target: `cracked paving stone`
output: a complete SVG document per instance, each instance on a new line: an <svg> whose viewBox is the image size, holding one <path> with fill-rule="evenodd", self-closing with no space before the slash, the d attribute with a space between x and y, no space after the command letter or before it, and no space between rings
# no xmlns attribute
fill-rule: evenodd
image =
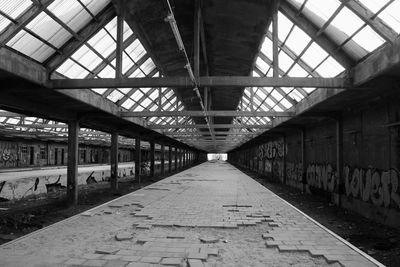
<svg viewBox="0 0 400 267"><path fill-rule="evenodd" d="M203 243L217 243L219 242L221 238L215 237L200 237L199 240Z"/></svg>
<svg viewBox="0 0 400 267"><path fill-rule="evenodd" d="M201 260L193 259L189 259L188 261L189 267L204 267L204 265L202 261Z"/></svg>
<svg viewBox="0 0 400 267"><path fill-rule="evenodd" d="M115 239L118 241L122 241L129 240L133 239L133 237L132 233L119 233L115 235Z"/></svg>
<svg viewBox="0 0 400 267"><path fill-rule="evenodd" d="M106 247L102 247L95 250L96 255L97 254L114 254L120 250L118 248Z"/></svg>
<svg viewBox="0 0 400 267"><path fill-rule="evenodd" d="M182 258L163 258L161 262L162 265L173 266L182 266L183 264L184 259Z"/></svg>

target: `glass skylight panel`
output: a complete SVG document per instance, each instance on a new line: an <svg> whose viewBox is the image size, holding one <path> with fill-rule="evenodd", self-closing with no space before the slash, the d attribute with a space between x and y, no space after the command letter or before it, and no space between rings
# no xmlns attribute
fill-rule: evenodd
<svg viewBox="0 0 400 267"><path fill-rule="evenodd" d="M92 70L102 62L102 59L95 54L90 48L85 45L84 45L76 51L72 56L72 58L87 68L87 69Z"/></svg>
<svg viewBox="0 0 400 267"><path fill-rule="evenodd" d="M102 29L88 41L88 45L89 44L104 57L108 57L116 48L116 44L115 42L109 34L103 29Z"/></svg>
<svg viewBox="0 0 400 267"><path fill-rule="evenodd" d="M139 112L144 110L144 107L143 107L139 105L134 109L132 110L134 111L138 111Z"/></svg>
<svg viewBox="0 0 400 267"><path fill-rule="evenodd" d="M273 90L271 93L272 96L278 101L279 101L284 97L278 92L276 91L278 90Z"/></svg>
<svg viewBox="0 0 400 267"><path fill-rule="evenodd" d="M153 100L154 100L159 97L159 93L158 90L153 91L148 97Z"/></svg>
<svg viewBox="0 0 400 267"><path fill-rule="evenodd" d="M284 71L286 73L289 69L293 63L294 62L284 51L280 51L279 56L279 65L280 69Z"/></svg>
<svg viewBox="0 0 400 267"><path fill-rule="evenodd" d="M265 37L264 41L261 48L261 52L269 58L272 59L273 57L273 50L272 52L273 46L272 41L267 37Z"/></svg>
<svg viewBox="0 0 400 267"><path fill-rule="evenodd" d="M90 11L93 15L96 15L107 6L108 3L110 3L110 0L81 0L81 1Z"/></svg>
<svg viewBox="0 0 400 267"><path fill-rule="evenodd" d="M124 73L125 74L134 64L127 54L127 53L124 52L122 58L122 73Z"/></svg>
<svg viewBox="0 0 400 267"><path fill-rule="evenodd" d="M125 101L123 101L125 102L121 104L122 107L128 109L130 109L134 104L135 102L131 99L129 98Z"/></svg>
<svg viewBox="0 0 400 267"><path fill-rule="evenodd" d="M301 53L311 40L311 38L302 30L298 27L296 25L288 38L286 42L286 44L292 51L298 55L302 54Z"/></svg>
<svg viewBox="0 0 400 267"><path fill-rule="evenodd" d="M305 88L301 88L309 94L317 89L315 88L309 88L303 87Z"/></svg>
<svg viewBox="0 0 400 267"><path fill-rule="evenodd" d="M105 88L92 88L91 90L101 95L102 95L108 90Z"/></svg>
<svg viewBox="0 0 400 267"><path fill-rule="evenodd" d="M132 90L134 89L131 88L118 88L119 91L126 95L127 94Z"/></svg>
<svg viewBox="0 0 400 267"><path fill-rule="evenodd" d="M71 34L65 30L62 26L55 21L44 12L42 12L32 20L26 27L39 36L53 45L58 48L62 46L65 42L71 38Z"/></svg>
<svg viewBox="0 0 400 267"><path fill-rule="evenodd" d="M138 68L130 75L128 76L131 78L139 78L144 77L146 76L140 68Z"/></svg>
<svg viewBox="0 0 400 267"><path fill-rule="evenodd" d="M400 32L400 16L399 18L400 10L400 0L396 0L388 6L386 9L377 16L381 19L389 26L399 34Z"/></svg>
<svg viewBox="0 0 400 267"><path fill-rule="evenodd" d="M258 90L256 94L262 98L260 99L263 99L267 97L267 96L262 90Z"/></svg>
<svg viewBox="0 0 400 267"><path fill-rule="evenodd" d="M278 12L278 38L282 41L284 41L289 33L293 25L293 23L284 15L280 12Z"/></svg>
<svg viewBox="0 0 400 267"><path fill-rule="evenodd" d="M323 77L335 77L339 74L345 70L337 61L330 56L315 70Z"/></svg>
<svg viewBox="0 0 400 267"><path fill-rule="evenodd" d="M358 44L369 52L373 51L380 46L386 41L378 35L370 26L366 26L359 32L353 37L353 40L358 43Z"/></svg>
<svg viewBox="0 0 400 267"><path fill-rule="evenodd" d="M132 94L131 98L135 100L139 100L144 94L139 90L137 90Z"/></svg>
<svg viewBox="0 0 400 267"><path fill-rule="evenodd" d="M143 107L147 108L151 102L152 101L148 98L146 98L140 103Z"/></svg>
<svg viewBox="0 0 400 267"><path fill-rule="evenodd" d="M288 94L291 98L298 102L299 102L304 98L302 94L300 93L295 89L296 90L294 90Z"/></svg>
<svg viewBox="0 0 400 267"><path fill-rule="evenodd" d="M309 9L311 11L316 15L320 17L325 21L326 21L330 18L340 5L340 2L337 0L323 0L323 4L320 0L308 0L305 6L305 8Z"/></svg>
<svg viewBox="0 0 400 267"><path fill-rule="evenodd" d="M127 23L124 20L123 25L123 39L124 41L130 37L133 33L133 32Z"/></svg>
<svg viewBox="0 0 400 267"><path fill-rule="evenodd" d="M265 74L268 70L270 67L264 60L259 57L257 57L256 64L257 68L263 73Z"/></svg>
<svg viewBox="0 0 400 267"><path fill-rule="evenodd" d="M284 110L277 105L273 107L273 110L278 112L282 112Z"/></svg>
<svg viewBox="0 0 400 267"><path fill-rule="evenodd" d="M290 71L289 70L288 76L291 77L308 77L309 75L307 71L303 69L300 65L296 63Z"/></svg>
<svg viewBox="0 0 400 267"><path fill-rule="evenodd" d="M105 27L105 29L114 39L115 41L117 38L117 17L116 17L108 23Z"/></svg>
<svg viewBox="0 0 400 267"><path fill-rule="evenodd" d="M7 121L7 123L12 124L18 124L20 120L15 118L9 118Z"/></svg>
<svg viewBox="0 0 400 267"><path fill-rule="evenodd" d="M329 54L316 43L314 41L313 43L306 51L301 58L313 69L321 63L328 55Z"/></svg>
<svg viewBox="0 0 400 267"><path fill-rule="evenodd" d="M280 103L287 109L291 108L293 105L285 98L283 98Z"/></svg>
<svg viewBox="0 0 400 267"><path fill-rule="evenodd" d="M390 1L388 0L357 0L360 2L371 11L374 13L376 13L385 5Z"/></svg>
<svg viewBox="0 0 400 267"><path fill-rule="evenodd" d="M89 72L78 64L71 60L72 59L67 59L57 70L57 72L69 78L74 78L78 79L85 78L89 73Z"/></svg>
<svg viewBox="0 0 400 267"><path fill-rule="evenodd" d="M261 101L258 99L260 98L254 97L253 101L253 105L257 106L261 105Z"/></svg>
<svg viewBox="0 0 400 267"><path fill-rule="evenodd" d="M267 98L265 101L266 104L272 107L272 106L276 105L275 104L274 100L273 102L271 98Z"/></svg>
<svg viewBox="0 0 400 267"><path fill-rule="evenodd" d="M33 4L31 0L2 0L0 3L0 10L14 19L16 19L22 14Z"/></svg>
<svg viewBox="0 0 400 267"><path fill-rule="evenodd" d="M87 25L92 18L91 16L83 7L77 0L56 0L47 8L51 12L67 25L70 28L74 31L77 32L82 29L86 25Z"/></svg>
<svg viewBox="0 0 400 267"><path fill-rule="evenodd" d="M98 75L101 78L115 78L115 69L110 66L111 65L106 65L106 67L101 70Z"/></svg>
<svg viewBox="0 0 400 267"><path fill-rule="evenodd" d="M132 59L132 60L136 62L146 54L146 52L144 48L138 39L136 39L133 43L128 46L125 50L130 56Z"/></svg>
<svg viewBox="0 0 400 267"><path fill-rule="evenodd" d="M119 91L118 90L114 90L106 97L109 99L114 102L116 102L121 99L124 95Z"/></svg>
<svg viewBox="0 0 400 267"><path fill-rule="evenodd" d="M347 7L343 7L342 9L336 16L332 21L330 25L334 26L335 27L349 36L353 35L358 29L364 25L364 22L355 14L349 9Z"/></svg>
<svg viewBox="0 0 400 267"><path fill-rule="evenodd" d="M11 22L11 21L5 17L4 17L0 15L0 34Z"/></svg>
<svg viewBox="0 0 400 267"><path fill-rule="evenodd" d="M155 69L155 66L151 58L148 59L140 66L142 70L143 70L146 75L148 75L151 71Z"/></svg>
<svg viewBox="0 0 400 267"><path fill-rule="evenodd" d="M26 30L21 30L7 43L7 47L8 46L16 50L37 61L42 63L51 55L56 51L42 42L41 41L25 31Z"/></svg>

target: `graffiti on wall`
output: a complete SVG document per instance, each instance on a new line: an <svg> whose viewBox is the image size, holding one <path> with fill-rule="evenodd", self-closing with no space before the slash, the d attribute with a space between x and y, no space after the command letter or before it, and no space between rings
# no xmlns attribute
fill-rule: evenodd
<svg viewBox="0 0 400 267"><path fill-rule="evenodd" d="M10 149L0 149L0 162L9 163L9 164L14 163L17 161L17 155L13 153L12 152Z"/></svg>
<svg viewBox="0 0 400 267"><path fill-rule="evenodd" d="M287 155L287 149L283 141L272 141L270 142L269 142L259 146L258 151L258 157L261 159L265 159L272 160L278 158L282 158L285 154L286 153Z"/></svg>
<svg viewBox="0 0 400 267"><path fill-rule="evenodd" d="M297 164L295 163L288 162L287 165L287 171L286 175L287 179L287 184L291 185L295 185L294 186L302 183L303 178L303 169L302 164L298 163Z"/></svg>
<svg viewBox="0 0 400 267"><path fill-rule="evenodd" d="M310 164L312 165L308 165L306 173L307 183L307 187L309 188L310 186L316 188L326 190L324 191L334 192L335 189L338 183L338 178L337 171L329 164Z"/></svg>
<svg viewBox="0 0 400 267"><path fill-rule="evenodd" d="M400 209L400 201L399 172L394 169L386 170L386 171L373 168L364 169L360 168L351 168L350 166L346 166L344 170L346 195L361 199L366 202L371 201L374 205L387 207L392 206Z"/></svg>

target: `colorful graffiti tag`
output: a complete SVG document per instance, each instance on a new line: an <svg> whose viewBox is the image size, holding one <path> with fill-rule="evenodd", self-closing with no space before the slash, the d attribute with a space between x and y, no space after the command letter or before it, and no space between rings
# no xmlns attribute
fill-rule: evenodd
<svg viewBox="0 0 400 267"><path fill-rule="evenodd" d="M396 169L385 170L387 171L370 168L365 169L359 168L351 168L350 166L346 166L344 170L346 195L361 199L366 202L371 201L374 205L387 207L392 206L400 209L400 202L399 173Z"/></svg>

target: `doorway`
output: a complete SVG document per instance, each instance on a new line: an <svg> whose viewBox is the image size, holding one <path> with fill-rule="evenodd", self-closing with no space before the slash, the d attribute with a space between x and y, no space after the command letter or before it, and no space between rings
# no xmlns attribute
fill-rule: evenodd
<svg viewBox="0 0 400 267"><path fill-rule="evenodd" d="M32 145L30 148L29 146L30 159L30 163L28 164L33 165L34 165L35 161L34 160L34 148Z"/></svg>

